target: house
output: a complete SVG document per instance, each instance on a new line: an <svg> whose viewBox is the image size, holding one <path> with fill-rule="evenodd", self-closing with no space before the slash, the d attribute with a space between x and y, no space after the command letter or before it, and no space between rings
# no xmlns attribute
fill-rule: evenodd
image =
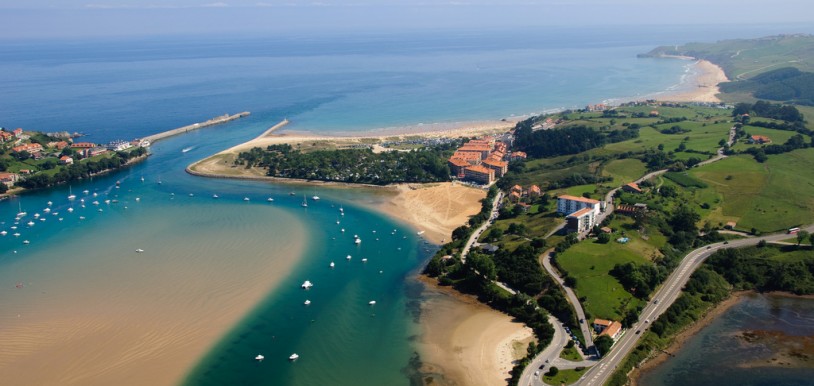
<svg viewBox="0 0 814 386"><path fill-rule="evenodd" d="M38 143L29 143L31 144L26 144L14 147L12 149L13 152L23 152L23 151L27 152L31 154L35 154L41 152L43 149L42 145Z"/></svg>
<svg viewBox="0 0 814 386"><path fill-rule="evenodd" d="M656 110L652 110L651 112L650 110L649 116L652 117L657 117L661 114Z"/></svg>
<svg viewBox="0 0 814 386"><path fill-rule="evenodd" d="M23 130L20 128L16 128L18 129L13 130L13 134L16 138L20 138L22 136Z"/></svg>
<svg viewBox="0 0 814 386"><path fill-rule="evenodd" d="M622 327L621 322L613 321L609 326L602 331L599 335L600 336L606 335L610 337L615 340L619 337L622 331Z"/></svg>
<svg viewBox="0 0 814 386"><path fill-rule="evenodd" d="M623 191L633 193L642 193L642 191L638 184L634 182L632 182L627 184L622 187Z"/></svg>
<svg viewBox="0 0 814 386"><path fill-rule="evenodd" d="M87 157L91 157L105 153L109 150L108 149L104 147L93 147L95 148L87 149L86 151Z"/></svg>
<svg viewBox="0 0 814 386"><path fill-rule="evenodd" d="M477 182L484 184L491 184L494 180L495 175L494 170L478 165L474 165L476 166L471 166L464 169L464 177L465 179Z"/></svg>
<svg viewBox="0 0 814 386"><path fill-rule="evenodd" d="M516 192L520 195L522 195L523 191L523 190L522 186L518 185L515 185L511 187L510 191L512 192Z"/></svg>
<svg viewBox="0 0 814 386"><path fill-rule="evenodd" d="M479 248L484 252L489 254L493 254L496 253L499 248L498 246L490 244L480 244Z"/></svg>
<svg viewBox="0 0 814 386"><path fill-rule="evenodd" d="M59 163L63 165L72 165L74 161L73 162L73 158L68 156L63 156L59 158Z"/></svg>
<svg viewBox="0 0 814 386"><path fill-rule="evenodd" d="M571 232L581 232L588 231L592 228L596 221L596 216L598 212L596 212L591 208L584 208L566 216L567 226L566 224L566 229Z"/></svg>
<svg viewBox="0 0 814 386"><path fill-rule="evenodd" d="M4 131L0 131L0 142L7 142L11 141L14 137L15 136L11 133Z"/></svg>
<svg viewBox="0 0 814 386"><path fill-rule="evenodd" d="M594 331L598 334L600 333L610 326L610 325L614 322L610 320L598 319L598 318L594 320L593 325Z"/></svg>
<svg viewBox="0 0 814 386"><path fill-rule="evenodd" d="M68 142L64 141L60 141L56 143L55 146L57 150L62 150L69 145Z"/></svg>
<svg viewBox="0 0 814 386"><path fill-rule="evenodd" d="M520 160L524 160L527 158L527 154L524 152L520 151L516 151L511 153L510 158L511 161Z"/></svg>
<svg viewBox="0 0 814 386"><path fill-rule="evenodd" d="M464 177L464 169L472 165L462 158L458 158L454 156L448 160L448 164L452 174L460 178Z"/></svg>
<svg viewBox="0 0 814 386"><path fill-rule="evenodd" d="M756 135L752 135L749 139L750 144L751 143L758 144L764 144L771 143L771 139L770 138L766 136Z"/></svg>
<svg viewBox="0 0 814 386"><path fill-rule="evenodd" d="M502 177L508 170L508 163L504 161L495 161L490 158L483 161L482 164L483 166L493 170L497 178Z"/></svg>
<svg viewBox="0 0 814 386"><path fill-rule="evenodd" d="M516 203L520 201L521 197L520 193L514 191L510 193L508 197L510 202Z"/></svg>
<svg viewBox="0 0 814 386"><path fill-rule="evenodd" d="M4 172L0 172L0 183L2 183L9 187L10 187L19 180L19 176L17 174L13 173Z"/></svg>
<svg viewBox="0 0 814 386"><path fill-rule="evenodd" d="M604 227L600 228L600 230L602 233L605 233L609 234L613 232L613 230L611 228L607 227Z"/></svg>
<svg viewBox="0 0 814 386"><path fill-rule="evenodd" d="M528 196L532 198L539 197L543 194L542 193L540 187L536 185L531 185L528 190Z"/></svg>
<svg viewBox="0 0 814 386"><path fill-rule="evenodd" d="M724 227L726 229L732 230L733 229L736 227L736 222L732 221L730 221L726 223Z"/></svg>
<svg viewBox="0 0 814 386"><path fill-rule="evenodd" d="M96 144L88 142L79 142L71 144L71 148L79 150L84 150L91 149L97 146L96 145Z"/></svg>

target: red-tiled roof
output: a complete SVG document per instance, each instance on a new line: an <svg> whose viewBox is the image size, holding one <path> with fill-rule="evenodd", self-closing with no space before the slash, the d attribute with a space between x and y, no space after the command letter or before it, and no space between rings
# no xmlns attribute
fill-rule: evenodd
<svg viewBox="0 0 814 386"><path fill-rule="evenodd" d="M612 322L611 320L599 319L598 318L594 320L593 324L595 325L606 326L604 327L610 326Z"/></svg>
<svg viewBox="0 0 814 386"><path fill-rule="evenodd" d="M496 161L491 159L483 160L483 164L488 166L501 167L499 168L506 167L508 164L504 161Z"/></svg>
<svg viewBox="0 0 814 386"><path fill-rule="evenodd" d="M632 183L628 183L627 186L637 191L641 192L641 190L639 186L634 182L630 182Z"/></svg>
<svg viewBox="0 0 814 386"><path fill-rule="evenodd" d="M586 202L584 203L596 204L600 202L597 200L582 197L578 197L569 195L562 195L558 196L558 199L563 199L573 201Z"/></svg>
<svg viewBox="0 0 814 386"><path fill-rule="evenodd" d="M569 217L580 217L587 214L592 212L594 210L590 208L584 208L569 215L567 216Z"/></svg>
<svg viewBox="0 0 814 386"><path fill-rule="evenodd" d="M622 325L618 322L614 321L608 327L604 329L600 335L607 335L612 337L618 333L622 329Z"/></svg>
<svg viewBox="0 0 814 386"><path fill-rule="evenodd" d="M476 166L470 166L465 169L466 170L470 171L484 174L488 174L493 173L493 171L484 167L479 165L474 165Z"/></svg>
<svg viewBox="0 0 814 386"><path fill-rule="evenodd" d="M467 161L461 158L457 157L451 157L448 162L453 165L459 167L465 167L470 165Z"/></svg>

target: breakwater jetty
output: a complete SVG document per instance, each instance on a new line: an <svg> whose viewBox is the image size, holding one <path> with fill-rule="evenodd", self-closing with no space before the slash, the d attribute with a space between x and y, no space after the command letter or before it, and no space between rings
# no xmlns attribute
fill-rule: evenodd
<svg viewBox="0 0 814 386"><path fill-rule="evenodd" d="M152 143L165 138L206 127L229 122L244 117L249 116L250 112L246 111L233 115L225 114L200 123L196 123L145 137L140 140L145 141Z"/></svg>

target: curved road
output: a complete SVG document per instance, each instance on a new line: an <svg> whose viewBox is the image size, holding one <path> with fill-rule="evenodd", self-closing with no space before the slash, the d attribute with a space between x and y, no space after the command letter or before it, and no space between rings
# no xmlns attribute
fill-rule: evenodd
<svg viewBox="0 0 814 386"><path fill-rule="evenodd" d="M577 315L581 331L585 340L586 349L592 349L594 345L593 344L592 337L588 322L586 319L581 303L572 288L564 285L564 280L551 264L552 254L554 250L553 248L543 253L543 265L546 270L557 282L565 292L569 302L571 303Z"/></svg>
<svg viewBox="0 0 814 386"><path fill-rule="evenodd" d="M742 247L756 244L760 239L768 242L779 241L790 237L785 233L757 237L753 237L717 243L694 250L685 256L680 264L653 296L654 300L645 307L640 317L640 321L629 329L615 344L610 354L595 366L588 370L585 374L575 385L585 386L590 385L604 385L617 367L637 344L642 334L636 334L635 331L643 331L649 328L651 322L655 320L670 307L677 298L691 275L710 255L721 249ZM810 232L814 231L814 224L804 229Z"/></svg>
<svg viewBox="0 0 814 386"><path fill-rule="evenodd" d="M466 257L469 251L480 235L484 231L491 225L493 221L497 218L499 209L503 196L503 192L499 190L494 199L492 209L489 218L481 224L481 226L474 230L461 251L461 259L462 263L466 263Z"/></svg>

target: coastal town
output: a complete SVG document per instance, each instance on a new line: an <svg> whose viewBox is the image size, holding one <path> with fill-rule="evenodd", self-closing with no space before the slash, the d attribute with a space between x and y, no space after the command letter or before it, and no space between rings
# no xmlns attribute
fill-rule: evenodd
<svg viewBox="0 0 814 386"><path fill-rule="evenodd" d="M44 134L39 132L25 131L21 128L10 130L0 127L0 148L3 154L0 158L0 181L5 189L1 192L5 194L6 190L24 186L26 180L42 173L54 174L69 166L102 159L116 153L129 153L136 149L145 149L150 146L150 142L146 140L135 140L131 141L115 140L105 144L100 144L89 142L75 142L71 136L66 134Z"/></svg>

